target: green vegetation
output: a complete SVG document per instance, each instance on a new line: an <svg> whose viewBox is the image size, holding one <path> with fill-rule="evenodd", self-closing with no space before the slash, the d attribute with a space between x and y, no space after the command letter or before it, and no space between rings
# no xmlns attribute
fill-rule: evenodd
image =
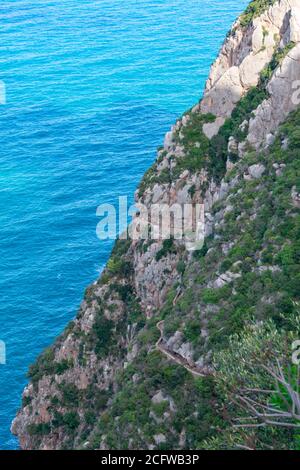
<svg viewBox="0 0 300 470"><path fill-rule="evenodd" d="M171 253L176 253L176 247L174 243L174 239L172 238L171 238L163 241L163 243L162 247L156 254L156 260L157 262Z"/></svg>
<svg viewBox="0 0 300 470"><path fill-rule="evenodd" d="M223 288L213 289L203 289L202 294L202 301L207 304L215 304L219 302L220 302L220 300L230 296L231 292L231 288L228 286L224 286Z"/></svg>
<svg viewBox="0 0 300 470"><path fill-rule="evenodd" d="M275 52L269 64L265 67L261 73L259 88L264 89L271 78L273 74L273 73L276 69L281 64L283 60L289 52L295 45L295 42L291 42L286 45L286 46L282 48L278 48Z"/></svg>
<svg viewBox="0 0 300 470"><path fill-rule="evenodd" d="M93 326L93 331L96 336L96 342L95 351L98 356L102 356L108 353L113 336L114 321L107 319L100 311L96 318L95 322Z"/></svg>
<svg viewBox="0 0 300 470"><path fill-rule="evenodd" d="M152 410L155 414L156 416L161 417L163 416L165 412L169 409L169 405L168 401L162 401L162 402L155 404L152 405Z"/></svg>
<svg viewBox="0 0 300 470"><path fill-rule="evenodd" d="M132 272L132 265L129 261L123 260L125 259L115 257L111 257L108 262L107 265L107 269L109 273L109 274L123 276L129 276Z"/></svg>
<svg viewBox="0 0 300 470"><path fill-rule="evenodd" d="M184 336L186 339L188 341L192 343L199 341L199 337L201 332L200 330L199 319L195 319L188 322L187 323L185 326L184 331Z"/></svg>
<svg viewBox="0 0 300 470"><path fill-rule="evenodd" d="M178 263L176 268L178 273L182 275L184 274L186 267L186 263L182 260L181 259Z"/></svg>
<svg viewBox="0 0 300 470"><path fill-rule="evenodd" d="M80 393L79 389L74 385L75 384L62 382L59 386L59 389L62 395L62 397L61 401L64 406L69 407L74 407L78 406L80 398Z"/></svg>
<svg viewBox="0 0 300 470"><path fill-rule="evenodd" d="M238 103L232 113L231 117L226 120L224 124L220 129L217 135L211 139L209 155L210 155L209 169L212 176L219 182L224 177L226 170L226 163L228 155L228 144L230 136L233 136L237 142L242 142L246 137L248 129L248 122L254 110L267 98L267 91L258 87L252 87L249 91ZM232 153L229 156L232 161L236 161L238 157L237 153ZM241 130L241 125L246 122L245 126Z"/></svg>
<svg viewBox="0 0 300 470"><path fill-rule="evenodd" d="M260 410L270 406L279 412L289 413L292 403L283 382L280 387L270 372L280 366L292 390L296 392L298 368L291 366L291 344L300 334L300 208L292 198L292 192L300 190L300 110L292 113L280 128L274 144L265 152L249 151L235 166L236 185L231 188L228 199L220 200L212 209L218 223L212 235L206 238L203 248L191 256L183 255L173 239L165 240L156 255L157 262L174 253L182 255L174 264L179 280L172 285L161 308L146 317L136 293L131 264L130 242L118 239L103 278L86 291L85 302L95 316L92 326L85 317L83 332L74 321L67 331L78 350L78 359L58 362L55 347L46 350L30 370L29 375L37 390L41 377L51 376L51 387L56 382L56 393L45 400L50 417L49 423L31 424L27 432L39 442L54 431L66 436L63 445L69 448L98 448L103 445L110 449L148 448L171 449L183 447L187 449L300 449L300 430L265 422L262 416L253 415L248 399L254 400ZM284 50L277 51L270 65L264 70L258 87L249 91L210 143L201 130L205 122L213 122L214 117L187 113L188 123L176 138L186 148L186 156L179 160L172 175L165 171L159 176L155 165L150 171L140 190L157 181L167 181L186 169L195 172L204 167L217 181L224 176L228 141L232 134L238 143L244 140L246 130L239 126L250 119L253 111L267 96L266 85L273 72L293 45L289 44ZM214 364L214 375L196 378L184 367L167 358L155 345L161 336L156 324L164 319L163 339L168 340L176 334L191 352L192 359L199 364ZM83 389L71 382L69 369L75 367L83 373L88 369L89 381ZM250 180L243 177L251 165L260 163L265 170L260 178ZM267 7L266 2L252 2L244 21L251 21L259 8ZM166 441L158 446L153 437L162 433ZM34 402L29 395L22 404L30 409ZM146 243L139 246L140 253L149 249ZM159 404L153 399L158 393L163 397ZM261 426L247 428L247 421ZM190 196L196 195L193 187ZM299 424L292 416L293 424Z"/></svg>
<svg viewBox="0 0 300 470"><path fill-rule="evenodd" d="M237 174L243 174L248 165L260 162L267 169L259 180L245 181L242 177L239 183L231 192L232 210L227 212L222 225L217 229L216 237L208 237L202 250L198 252L187 262L182 260L177 265L178 272L182 275L181 294L174 305L177 287L173 286L158 317L145 321L138 335L139 354L118 377L119 388L108 408L97 419L90 414L88 420L94 423L90 443L91 448L97 447L105 435L106 444L112 449L135 447L142 448L154 443L153 434L162 433L166 439L163 449L177 448L183 428L186 433L185 449L234 449L247 447L258 449L270 448L295 449L299 444L299 432L274 426L244 431L233 426L248 414L234 400L246 385L259 388L268 386L272 391L270 403L283 407L276 393L275 385L261 366L276 364L276 358L283 361L288 357L291 341L300 334L292 319L299 317L296 302L300 300L299 254L300 222L299 210L291 204L291 189L295 186L299 189L300 173L299 151L300 135L300 111L292 114L281 128L277 139L267 155L251 153L237 164ZM165 318L164 336L168 339L180 330L184 339L193 345L196 360L210 351L215 351L213 360L217 373L214 377L195 379L185 369L170 362L152 347L160 336L155 324L158 318ZM218 289L207 286L208 282L216 278L216 273L229 271L240 276ZM158 261L174 250L174 241L165 241L157 257ZM238 123L251 111L247 100L235 115ZM152 404L152 398L160 390L169 399L157 405ZM203 315L207 321L208 337L204 340L201 335ZM282 175L277 177L273 163L285 164ZM224 255L219 239L223 242L234 242ZM223 202L215 206L215 212L224 210ZM284 150L281 144L282 140L289 141L289 148ZM254 394L253 399L259 399L263 405L262 397ZM256 99L254 93L249 101Z"/></svg>
<svg viewBox="0 0 300 470"><path fill-rule="evenodd" d="M27 430L30 436L43 436L47 435L51 432L51 428L49 423L41 423L37 424L30 424L27 428Z"/></svg>
<svg viewBox="0 0 300 470"><path fill-rule="evenodd" d="M231 191L230 205L234 208L226 214L223 225L218 228L215 237L209 237L202 251L195 253L191 261L181 270L183 277L182 294L173 306L176 289L172 289L161 312L165 322L164 335L168 338L180 330L185 340L193 344L196 359L207 351L215 351L214 363L218 373L210 382L209 390L210 404L204 411L200 406L199 419L192 423L187 446L194 448L233 449L246 447L258 449L271 447L294 450L299 444L299 432L274 426L245 431L234 427L236 420L245 417L245 413L240 407L232 402L235 393L246 384L241 382L244 376L252 387L269 387L275 391L269 400L279 406L275 385L261 366L276 364L276 358L284 360L289 357L292 340L300 334L292 319L299 318L298 306L300 288L299 263L300 215L298 208L292 205L291 191L294 186L299 190L300 172L299 150L300 138L300 111L292 114L279 131L278 137L267 155L256 155L254 151L237 164L237 174L243 174L248 165L258 163L263 164L267 170L259 180L245 181L242 177L239 184ZM157 372L163 373L164 358L160 358L159 366L155 354L154 368L147 369L141 374L137 363L131 372L140 374L140 383L155 384L173 399L177 393L183 393L180 383L173 391L170 383L162 381ZM208 280L215 279L216 273L229 271L239 276L221 288L207 288ZM179 433L189 413L182 412L179 418L176 414L170 418ZM201 380L201 399L197 402L193 391L189 406L199 409L207 381ZM200 318L206 311L208 338L204 341L200 334L201 322ZM143 347L155 343L156 337L150 334L143 333ZM178 438L179 434L172 435L168 429L162 428L162 432L167 438L168 445ZM274 162L286 165L280 177L275 174ZM234 242L224 255L220 247L220 239L224 242ZM133 428L147 429L147 425L135 418ZM122 430L122 435L127 443L132 436L131 432ZM283 149L281 144L284 139L289 142L288 150ZM225 206L218 202L214 211L221 211ZM147 442L151 441L150 432L144 437ZM118 448L122 441L114 441L113 445ZM106 416L107 421L111 427L111 418ZM257 397L264 406L261 396ZM145 441L136 443L142 446ZM197 443L193 438L197 435Z"/></svg>
<svg viewBox="0 0 300 470"><path fill-rule="evenodd" d="M67 428L70 432L74 432L76 430L80 423L79 417L77 412L73 411L71 412L67 412L63 417L63 421Z"/></svg>
<svg viewBox="0 0 300 470"><path fill-rule="evenodd" d="M156 184L170 184L172 180L172 178L170 172L168 168L161 170L158 174L157 169L157 164L160 162L155 162L147 171L144 175L142 180L139 186L138 194L140 198L142 196L146 189L155 185Z"/></svg>
<svg viewBox="0 0 300 470"><path fill-rule="evenodd" d="M272 75L276 69L282 62L284 58L295 45L292 41L283 48L277 48L270 62L261 73L260 80L257 87L252 87L248 92L237 104L231 115L220 128L218 134L209 140L203 132L203 124L214 122L215 116L208 114L202 114L194 112L189 112L185 114L187 122L175 136L175 141L179 144L184 147L184 157L176 158L176 165L171 174L169 170L165 169L159 173L155 164L147 171L139 188L139 196L141 197L146 189L151 187L156 183L169 183L179 177L181 173L185 170L195 173L203 169L207 169L210 175L218 182L223 178L226 172L226 163L228 156L228 143L231 136L239 143L245 140L248 130L248 123L253 114L253 112L264 100L268 98L267 85ZM261 13L271 1L255 1L250 4L247 13L247 18L252 18ZM234 162L238 159L237 151L233 150L229 156L230 160ZM193 197L195 189L193 186L190 190L191 197ZM264 30L264 38L269 33Z"/></svg>
<svg viewBox="0 0 300 470"><path fill-rule="evenodd" d="M176 134L175 139L185 146L185 157L177 160L176 166L171 173L168 167L159 172L157 168L159 161L154 163L145 174L139 186L138 194L141 198L146 189L153 187L156 183L163 184L169 184L181 174L186 169L193 172L200 170L204 165L208 158L209 144L209 140L202 131L203 124L214 122L215 118L212 114L201 114L190 112L184 114L188 120L186 125L181 129L182 135ZM171 156L169 160L173 160Z"/></svg>
<svg viewBox="0 0 300 470"><path fill-rule="evenodd" d="M260 424L264 422L264 418L259 419L253 412L253 402L256 409L260 411L267 406L272 406L276 410L286 413L291 406L286 398L282 399L282 388L278 391L274 378L267 369L276 371L276 364L280 363L290 378L290 383L296 392L299 368L290 365L291 344L299 336L299 315L297 319L292 317L289 326L289 331L283 330L278 330L274 322L268 321L259 324L251 323L245 327L241 334L231 337L227 349L214 355L214 363L216 371L215 380L215 388L218 398L226 416L226 425L219 435L201 444L201 448L226 449L250 448L256 450L269 448L299 450L299 429L285 426L270 425L253 427L254 424ZM248 400L252 400L252 406L247 406ZM277 418L273 416L271 421L275 422ZM267 395L263 390L271 390ZM242 427L235 427L237 424ZM284 421L288 420L287 416Z"/></svg>
<svg viewBox="0 0 300 470"><path fill-rule="evenodd" d="M261 73L260 80L258 86L251 88L248 92L237 104L231 115L220 129L217 135L212 138L209 151L210 159L209 167L211 175L219 182L224 176L226 169L226 162L228 155L228 142L231 135L239 143L246 139L248 128L248 122L252 116L253 112L264 100L268 98L267 85L274 72L288 53L295 45L292 41L283 48L276 50L270 62ZM232 161L236 161L238 155L234 153L229 156ZM244 126L241 125L245 122Z"/></svg>
<svg viewBox="0 0 300 470"><path fill-rule="evenodd" d="M69 369L73 367L73 362L71 359L63 360L59 362L55 361L55 356L53 347L45 350L42 355L38 358L36 363L30 366L28 373L28 376L32 381L35 385L44 375L55 375L53 374L61 375Z"/></svg>
<svg viewBox="0 0 300 470"><path fill-rule="evenodd" d="M250 3L243 14L240 17L240 23L242 27L246 27L250 25L250 24L255 18L260 16L263 13L271 6L275 3L276 0L254 0L250 2Z"/></svg>
<svg viewBox="0 0 300 470"><path fill-rule="evenodd" d="M22 406L25 407L31 404L32 401L32 397L28 396L24 396L22 399Z"/></svg>
<svg viewBox="0 0 300 470"><path fill-rule="evenodd" d="M213 434L211 427L222 422L213 411L213 385L210 379L204 380L196 380L181 367L169 363L157 352L147 353L144 349L130 370L124 372L120 378L123 387L116 395L110 407L99 420L97 428L90 443L90 448L97 448L104 434L106 438L106 442L110 449L129 449L129 442L135 447L144 448L150 443L155 444L153 436L162 432L166 437L165 449L175 448L178 444L179 435L185 428L186 434L186 448L196 448L197 442ZM151 399L158 389L162 390L164 395L170 398L158 404L153 404ZM140 378L136 385L131 381L134 374L138 374ZM140 429L141 433L136 433L135 429ZM168 403L171 399L172 406Z"/></svg>
<svg viewBox="0 0 300 470"><path fill-rule="evenodd" d="M211 114L201 114L192 112L185 115L188 119L187 124L181 128L181 136L178 134L176 138L185 149L185 154L184 158L178 158L172 177L175 178L179 176L184 170L188 170L194 173L202 169L205 165L207 161L209 153L210 143L209 139L206 136L203 131L203 125L206 123L210 123L215 121L215 117Z"/></svg>

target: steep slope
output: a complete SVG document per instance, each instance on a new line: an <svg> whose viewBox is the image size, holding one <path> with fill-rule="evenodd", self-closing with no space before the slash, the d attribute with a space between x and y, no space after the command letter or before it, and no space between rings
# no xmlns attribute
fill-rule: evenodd
<svg viewBox="0 0 300 470"><path fill-rule="evenodd" d="M255 0L233 26L212 68L202 101L175 123L169 132L153 166L146 173L136 194L137 205L151 208L153 204L203 204L205 209L205 244L200 250L188 251L186 240L118 240L108 264L100 279L88 288L78 315L55 344L42 354L28 372L31 380L23 395L23 405L12 426L24 449L99 448L189 448L296 448L299 440L296 428L270 426L254 429L245 435L242 428L233 428L233 421L242 414L234 398L248 376L252 389L259 386L272 387L272 381L260 371L259 364L288 359L292 342L299 330L297 302L299 298L300 168L299 154L300 136L299 86L300 68L300 12L298 0ZM146 224L141 210L138 222Z"/></svg>

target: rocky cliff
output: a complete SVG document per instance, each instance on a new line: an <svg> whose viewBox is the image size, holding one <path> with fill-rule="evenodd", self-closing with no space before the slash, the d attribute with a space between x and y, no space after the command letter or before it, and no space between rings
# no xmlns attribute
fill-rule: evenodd
<svg viewBox="0 0 300 470"><path fill-rule="evenodd" d="M203 205L205 216L205 239L203 247L194 251L187 250L187 240L118 240L101 278L88 288L78 314L58 340L40 356L29 372L30 382L24 391L22 407L11 426L23 449L67 449L72 448L105 449L250 448L295 448L299 439L294 428L272 425L254 428L247 432L233 423L243 412L234 395L244 387L272 386L271 378L259 372L261 366L279 359L286 360L292 339L297 336L298 328L300 203L299 155L300 135L300 0L254 0L233 26L211 70L202 100L180 118L168 133L153 165L145 175L136 193L137 206L151 208L154 204ZM138 222L147 226L141 210Z"/></svg>

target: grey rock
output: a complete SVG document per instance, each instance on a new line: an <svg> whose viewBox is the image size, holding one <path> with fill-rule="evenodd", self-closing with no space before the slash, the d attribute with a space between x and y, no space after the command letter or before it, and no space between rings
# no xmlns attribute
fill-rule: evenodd
<svg viewBox="0 0 300 470"><path fill-rule="evenodd" d="M154 435L154 438L156 445L159 445L166 442L166 438L165 435L164 435L160 433L161 434L158 434Z"/></svg>
<svg viewBox="0 0 300 470"><path fill-rule="evenodd" d="M159 390L152 398L152 400L151 398L152 403L157 404L159 404L165 401L168 401L168 397L167 399L163 394L161 390Z"/></svg>
<svg viewBox="0 0 300 470"><path fill-rule="evenodd" d="M261 164L257 164L250 166L248 169L249 174L252 179L258 179L262 176L265 171L265 166Z"/></svg>

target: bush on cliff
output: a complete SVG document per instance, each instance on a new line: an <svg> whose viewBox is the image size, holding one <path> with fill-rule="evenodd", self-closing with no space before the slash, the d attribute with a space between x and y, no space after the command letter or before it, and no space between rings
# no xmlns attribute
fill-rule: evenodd
<svg viewBox="0 0 300 470"><path fill-rule="evenodd" d="M240 23L242 27L246 27L249 26L252 21L257 17L258 17L277 1L278 0L254 0L250 2L250 3L243 14L241 15L240 19Z"/></svg>

